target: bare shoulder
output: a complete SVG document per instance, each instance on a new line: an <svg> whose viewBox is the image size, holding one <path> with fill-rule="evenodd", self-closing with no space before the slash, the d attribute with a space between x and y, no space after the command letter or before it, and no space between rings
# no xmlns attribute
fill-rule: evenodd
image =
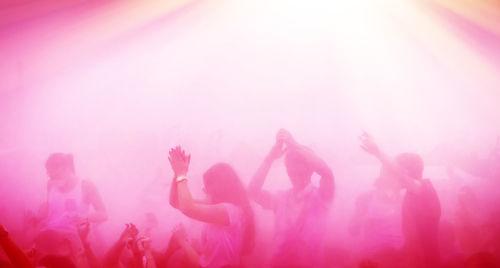
<svg viewBox="0 0 500 268"><path fill-rule="evenodd" d="M82 179L82 189L87 193L93 193L97 191L97 189L94 183L90 180L86 179Z"/></svg>

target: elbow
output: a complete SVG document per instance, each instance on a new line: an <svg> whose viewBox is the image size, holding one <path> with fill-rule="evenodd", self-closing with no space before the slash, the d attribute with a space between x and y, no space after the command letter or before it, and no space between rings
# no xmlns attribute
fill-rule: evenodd
<svg viewBox="0 0 500 268"><path fill-rule="evenodd" d="M193 210L194 204L190 203L186 203L180 202L178 206L179 211L181 211L184 215L189 216L191 215Z"/></svg>
<svg viewBox="0 0 500 268"><path fill-rule="evenodd" d="M258 195L259 196L261 192L260 190L253 187L249 187L247 191L248 195L249 198L254 200L258 199Z"/></svg>

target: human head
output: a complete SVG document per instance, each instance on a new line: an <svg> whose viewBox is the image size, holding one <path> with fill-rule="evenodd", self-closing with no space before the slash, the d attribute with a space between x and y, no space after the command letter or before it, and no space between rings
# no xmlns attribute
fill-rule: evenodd
<svg viewBox="0 0 500 268"><path fill-rule="evenodd" d="M75 170L74 166L73 155L71 154L57 153L52 153L48 158L45 164L47 174L51 180L64 180L75 174Z"/></svg>
<svg viewBox="0 0 500 268"><path fill-rule="evenodd" d="M217 163L208 169L203 176L205 191L213 203L231 203L239 207L243 210L245 217L245 228L243 242L243 254L249 254L254 247L255 235L254 214L252 209L250 203L246 190L234 169L228 163Z"/></svg>
<svg viewBox="0 0 500 268"><path fill-rule="evenodd" d="M210 197L212 201L216 203L225 202L233 203L237 204L241 203L241 200L247 198L246 191L237 174L233 168L229 164L225 163L217 163L211 167L204 173L203 178L204 185L206 194Z"/></svg>
<svg viewBox="0 0 500 268"><path fill-rule="evenodd" d="M403 153L396 156L396 161L400 168L410 177L418 180L422 179L423 175L423 161L421 157L417 154L413 153Z"/></svg>
<svg viewBox="0 0 500 268"><path fill-rule="evenodd" d="M285 159L285 164L288 175L292 184L293 188L297 190L301 190L308 186L311 181L311 177L313 173L313 170L303 155L299 152L295 150L291 150L286 153Z"/></svg>

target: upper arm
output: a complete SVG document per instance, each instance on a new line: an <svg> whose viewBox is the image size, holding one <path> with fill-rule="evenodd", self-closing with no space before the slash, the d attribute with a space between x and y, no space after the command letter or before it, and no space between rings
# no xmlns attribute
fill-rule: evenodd
<svg viewBox="0 0 500 268"><path fill-rule="evenodd" d="M82 185L83 185L85 193L86 199L94 208L97 211L106 211L104 204L96 186L91 182L86 180L84 180Z"/></svg>
<svg viewBox="0 0 500 268"><path fill-rule="evenodd" d="M319 191L322 197L325 199L329 200L333 198L334 194L334 190L335 186L334 181L334 176L332 171L328 168L326 168L326 169L320 180Z"/></svg>
<svg viewBox="0 0 500 268"><path fill-rule="evenodd" d="M271 210L274 209L275 205L275 199L274 195L270 192L265 190L260 189L257 191L249 191L249 194L251 198L265 209Z"/></svg>
<svg viewBox="0 0 500 268"><path fill-rule="evenodd" d="M197 220L202 221L208 223L216 224L226 226L230 224L229 216L228 212L225 206L221 204L204 204L192 202L189 206L180 208L182 213L191 218Z"/></svg>

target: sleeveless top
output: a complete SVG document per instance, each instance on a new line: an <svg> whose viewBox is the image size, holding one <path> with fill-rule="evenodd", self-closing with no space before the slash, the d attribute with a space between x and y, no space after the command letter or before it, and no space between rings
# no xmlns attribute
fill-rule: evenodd
<svg viewBox="0 0 500 268"><path fill-rule="evenodd" d="M229 226L222 226L214 224L206 224L202 234L202 253L200 257L200 263L201 267L207 267L211 268L222 267L235 267L240 266L243 250L243 242L245 222L245 217L242 209L232 204L226 203L225 205L229 218Z"/></svg>
<svg viewBox="0 0 500 268"><path fill-rule="evenodd" d="M278 192L275 196L275 205L274 209L275 217L275 226L274 247L270 262L270 266L275 267L298 266L309 267L318 267L322 253L324 238L327 231L328 216L331 200L326 200L319 194L319 188L310 184L299 194L294 194L292 189L286 191Z"/></svg>
<svg viewBox="0 0 500 268"><path fill-rule="evenodd" d="M48 209L48 214L44 230L52 230L62 232L75 232L77 222L75 222L76 216L83 217L88 214L89 208L89 204L83 201L82 186L82 181L80 181L68 192L62 192L57 189L53 189L49 190L47 203Z"/></svg>

